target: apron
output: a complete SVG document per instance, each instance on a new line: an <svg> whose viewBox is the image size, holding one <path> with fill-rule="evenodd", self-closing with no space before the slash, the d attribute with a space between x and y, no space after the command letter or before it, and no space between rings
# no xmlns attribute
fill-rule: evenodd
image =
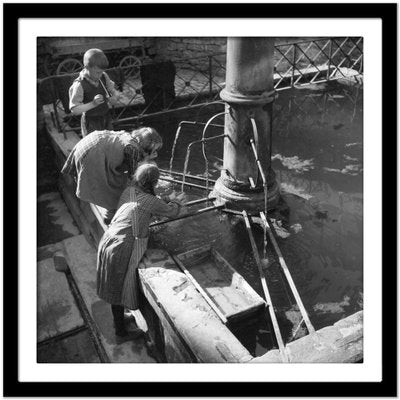
<svg viewBox="0 0 400 400"><path fill-rule="evenodd" d="M137 270L139 264L147 248L148 237L138 237L139 232L138 219L138 205L135 191L131 186L130 191L130 201L133 202L131 222L132 220L132 228L133 240L132 253L129 262L127 272L125 276L122 292L121 303L126 308L133 310L139 309L139 286Z"/></svg>

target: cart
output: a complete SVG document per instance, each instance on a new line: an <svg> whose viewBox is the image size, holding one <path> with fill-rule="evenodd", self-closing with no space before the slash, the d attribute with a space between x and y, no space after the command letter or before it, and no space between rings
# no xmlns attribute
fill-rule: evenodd
<svg viewBox="0 0 400 400"><path fill-rule="evenodd" d="M68 37L46 38L38 38L38 71L45 76L69 74L79 71L83 68L82 61L84 53L91 48L98 48L104 51L108 58L112 67L121 67L124 71L125 77L131 77L136 78L139 74L143 59L146 55L143 38L121 37L95 37L91 38L85 37Z"/></svg>

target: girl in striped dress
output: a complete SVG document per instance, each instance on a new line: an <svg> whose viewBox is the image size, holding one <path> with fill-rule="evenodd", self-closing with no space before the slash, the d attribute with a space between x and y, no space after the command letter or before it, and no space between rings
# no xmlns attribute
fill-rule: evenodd
<svg viewBox="0 0 400 400"><path fill-rule="evenodd" d="M150 220L153 215L171 217L176 217L182 212L181 203L182 197L178 197L171 201L167 202L155 196L154 190L159 177L159 170L155 164L145 163L137 168L130 183L121 196L118 209L111 222L108 229L104 234L99 244L97 260L97 293L100 298L111 304L111 310L113 315L116 335L125 337L127 333L124 323L124 308L132 310L138 309L138 283L137 268L147 248Z"/></svg>

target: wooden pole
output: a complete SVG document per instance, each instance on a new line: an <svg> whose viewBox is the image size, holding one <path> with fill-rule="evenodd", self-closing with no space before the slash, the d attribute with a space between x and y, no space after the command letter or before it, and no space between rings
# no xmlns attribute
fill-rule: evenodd
<svg viewBox="0 0 400 400"><path fill-rule="evenodd" d="M205 197L207 198L203 198L196 200L190 201L184 204L184 206L188 206L195 205L206 202L211 201L209 202L216 200L216 197Z"/></svg>
<svg viewBox="0 0 400 400"><path fill-rule="evenodd" d="M227 322L227 319L218 308L217 306L208 295L196 280L187 269L185 266L177 256L171 255L173 259L181 270L182 270L196 288L211 307L215 312L224 324L228 323Z"/></svg>
<svg viewBox="0 0 400 400"><path fill-rule="evenodd" d="M244 218L246 226L249 236L254 256L258 269L266 302L267 302L269 312L271 320L274 330L280 352L281 358L284 363L290 362L289 361L278 324L273 306L271 297L268 288L262 266L258 251L252 231L249 219L247 212L243 209L242 214Z"/></svg>
<svg viewBox="0 0 400 400"><path fill-rule="evenodd" d="M184 174L177 171L171 171L159 168L159 171L167 175L174 175L182 177L183 175ZM185 174L185 178L189 178L193 180L196 180L206 182L207 180L206 178L201 177L189 174ZM215 184L216 181L211 179L208 179L209 182ZM212 126L212 124L209 125Z"/></svg>
<svg viewBox="0 0 400 400"><path fill-rule="evenodd" d="M260 211L260 215L275 250L278 256L281 267L285 275L299 308L305 323L310 334L316 332L309 318L306 310L301 299L294 282L281 252L272 231L267 219L264 213Z"/></svg>
<svg viewBox="0 0 400 400"><path fill-rule="evenodd" d="M168 182L177 183L190 187L199 188L199 189L211 191L213 189L209 188L208 190L205 186L203 186L197 184L185 182L171 178L160 176L159 179Z"/></svg>
<svg viewBox="0 0 400 400"><path fill-rule="evenodd" d="M156 226L175 221L182 219L188 218L194 216L207 212L223 208L225 204L220 204L222 205L217 205L209 207L204 208L196 211L192 213L190 213L174 218L156 222L151 223L149 226L152 227Z"/></svg>

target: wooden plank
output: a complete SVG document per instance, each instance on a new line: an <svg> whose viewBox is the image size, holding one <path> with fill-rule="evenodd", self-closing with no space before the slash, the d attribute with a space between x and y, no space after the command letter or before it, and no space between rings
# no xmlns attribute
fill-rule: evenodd
<svg viewBox="0 0 400 400"><path fill-rule="evenodd" d="M64 273L57 272L54 267L53 259L51 258L37 262L37 282L38 286L37 291L37 341L39 342L64 333L71 330L84 325L84 321L80 314L70 290Z"/></svg>
<svg viewBox="0 0 400 400"><path fill-rule="evenodd" d="M185 214L182 215L177 217L151 223L150 224L149 226L152 227L161 225L179 220L197 216L204 213L209 212L220 209L225 207L224 204L218 204L220 205L216 205L197 210L193 212Z"/></svg>
<svg viewBox="0 0 400 400"><path fill-rule="evenodd" d="M309 333L311 334L315 332L315 330L310 320L307 312L301 299L289 270L284 259L267 219L265 213L261 212L260 211L260 215L274 248L275 251L278 256L280 264L294 296L297 304L302 315L302 317L307 327Z"/></svg>
<svg viewBox="0 0 400 400"><path fill-rule="evenodd" d="M209 251L211 250L211 246L210 244L206 244L206 245L193 249L183 253L181 253L178 255L180 260L184 260L192 258L195 258L199 256L207 256Z"/></svg>
<svg viewBox="0 0 400 400"><path fill-rule="evenodd" d="M252 247L253 253L258 269L261 281L264 294L268 305L268 309L271 320L274 330L275 336L277 340L280 353L283 362L289 362L289 358L286 351L281 334L275 313L268 287L266 281L258 251L252 231L249 219L247 213L244 209L242 213L244 218L247 231L248 231L250 242Z"/></svg>

